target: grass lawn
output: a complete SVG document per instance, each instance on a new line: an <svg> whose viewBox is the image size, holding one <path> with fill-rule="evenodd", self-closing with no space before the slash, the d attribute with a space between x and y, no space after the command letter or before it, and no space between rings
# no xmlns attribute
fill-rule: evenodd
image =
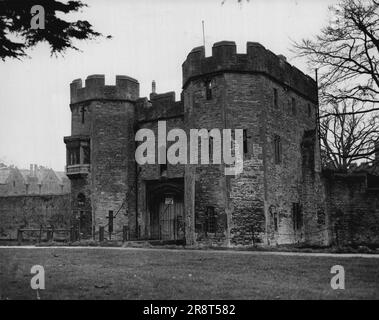
<svg viewBox="0 0 379 320"><path fill-rule="evenodd" d="M36 299L36 292L29 287L32 276L29 271L33 265L42 265L45 269L45 290L40 292L41 299L379 299L379 259L330 257L290 256L229 253L231 252L139 250L112 250L104 248L86 249L42 248L40 249L0 248L0 299ZM330 285L331 274L330 270L332 266L339 264L345 268L345 290L333 290Z"/></svg>

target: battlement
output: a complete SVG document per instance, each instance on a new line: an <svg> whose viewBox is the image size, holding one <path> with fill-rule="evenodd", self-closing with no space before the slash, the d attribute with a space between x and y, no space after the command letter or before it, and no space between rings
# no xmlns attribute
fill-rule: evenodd
<svg viewBox="0 0 379 320"><path fill-rule="evenodd" d="M82 86L82 79L75 79L70 85L70 89L71 103L75 103L93 99L124 100L130 100L135 101L139 96L139 84L137 80L127 76L121 75L116 76L116 85L105 85L105 76L100 74L96 75L89 75L85 81L85 87Z"/></svg>
<svg viewBox="0 0 379 320"><path fill-rule="evenodd" d="M170 92L162 93L159 94L155 93L150 94L150 101L146 98L138 99L136 104L137 108L138 116L138 121L144 122L148 121L152 121L161 119L174 118L183 116L183 101L176 101L175 96L175 91Z"/></svg>
<svg viewBox="0 0 379 320"><path fill-rule="evenodd" d="M235 42L229 41L222 41L214 44L212 48L212 56L206 58L204 46L194 48L188 55L182 66L183 78L183 88L185 88L191 80L212 74L225 72L242 73L252 73L263 74L275 80L307 97L317 103L317 84L313 79L288 63L284 57L280 55L276 55L257 42L247 42L247 54L238 54L236 50L236 46Z"/></svg>

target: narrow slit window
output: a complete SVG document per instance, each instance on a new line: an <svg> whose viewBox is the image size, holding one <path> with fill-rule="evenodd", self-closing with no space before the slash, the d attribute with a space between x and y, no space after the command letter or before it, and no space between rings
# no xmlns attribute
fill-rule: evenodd
<svg viewBox="0 0 379 320"><path fill-rule="evenodd" d="M278 108L278 90L275 88L273 88L273 103L275 108Z"/></svg>
<svg viewBox="0 0 379 320"><path fill-rule="evenodd" d="M209 136L209 162L212 163L213 161L213 155L214 149L213 151L214 140L212 136Z"/></svg>
<svg viewBox="0 0 379 320"><path fill-rule="evenodd" d="M243 131L243 151L245 155L248 151L248 142L247 131L245 128Z"/></svg>
<svg viewBox="0 0 379 320"><path fill-rule="evenodd" d="M80 111L81 113L81 123L84 124L85 120L85 114L86 110L85 107L82 107Z"/></svg>
<svg viewBox="0 0 379 320"><path fill-rule="evenodd" d="M295 98L292 98L292 103L291 101L292 109L292 114L295 115L297 114L297 109L296 102Z"/></svg>
<svg viewBox="0 0 379 320"><path fill-rule="evenodd" d="M282 145L280 136L276 135L274 137L274 154L275 164L280 164L282 161Z"/></svg>
<svg viewBox="0 0 379 320"><path fill-rule="evenodd" d="M211 80L207 80L205 83L206 96L206 100L211 100L212 98L212 85Z"/></svg>

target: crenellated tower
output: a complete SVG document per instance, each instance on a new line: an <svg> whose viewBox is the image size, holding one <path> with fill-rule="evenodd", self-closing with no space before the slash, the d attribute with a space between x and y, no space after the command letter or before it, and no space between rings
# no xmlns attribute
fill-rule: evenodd
<svg viewBox="0 0 379 320"><path fill-rule="evenodd" d="M306 208L311 215L317 209L308 205L306 194L315 189L306 180L304 172L302 142L304 138L316 132L317 86L314 80L289 64L284 56L276 55L257 42L247 42L246 53L237 53L235 42L223 41L213 44L211 56L206 57L204 47L194 48L188 55L183 65L184 122L187 129L198 128L242 129L244 133L243 143L244 165L243 172L237 176L224 176L224 165L200 165L187 166L185 179L187 236L193 234L189 242L203 241L231 245L261 243L282 243L298 241L304 232L301 208ZM309 184L309 189L305 188L303 184Z"/></svg>
<svg viewBox="0 0 379 320"><path fill-rule="evenodd" d="M84 88L81 79L74 80L70 86L71 97L70 106L72 116L71 125L71 136L64 138L67 151L67 163L66 172L71 181L72 206L74 219L84 237L94 233L95 226L108 225L108 216L118 214L114 221L114 232L120 231L123 225L127 225L134 211L135 203L132 199L132 190L135 173L134 154L134 140L135 102L139 97L139 85L138 81L127 76L116 76L116 85L105 85L105 75L91 75L86 78Z"/></svg>

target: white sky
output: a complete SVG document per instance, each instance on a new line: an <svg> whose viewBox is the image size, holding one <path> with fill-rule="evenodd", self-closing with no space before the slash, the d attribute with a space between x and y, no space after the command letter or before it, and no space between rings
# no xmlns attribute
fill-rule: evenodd
<svg viewBox="0 0 379 320"><path fill-rule="evenodd" d="M157 92L176 91L176 96L179 100L181 88L181 66L191 48L202 45L202 32L201 21L205 20L206 55L210 55L212 43L223 40L229 40L237 42L237 52L246 53L246 41L258 41L276 54L283 54L294 64L304 71L307 71L302 61L292 61L291 41L315 35L327 21L328 6L337 2L337 0L251 0L240 5L234 0L226 0L225 4L221 5L222 0L82 0L89 5L83 12L72 17L89 20L97 31L114 36L112 40L103 39L76 43L82 52L68 51L64 57L50 57L48 45L40 45L30 52L31 59L0 61L0 159L9 164L14 164L21 168L28 168L31 162L51 167L57 170L63 170L65 165L65 146L62 138L70 134L69 84L73 79L80 78L84 79L88 74L105 74L107 84L115 84L115 74L127 75L136 78L140 83L140 96L149 96L152 80L156 80Z"/></svg>

